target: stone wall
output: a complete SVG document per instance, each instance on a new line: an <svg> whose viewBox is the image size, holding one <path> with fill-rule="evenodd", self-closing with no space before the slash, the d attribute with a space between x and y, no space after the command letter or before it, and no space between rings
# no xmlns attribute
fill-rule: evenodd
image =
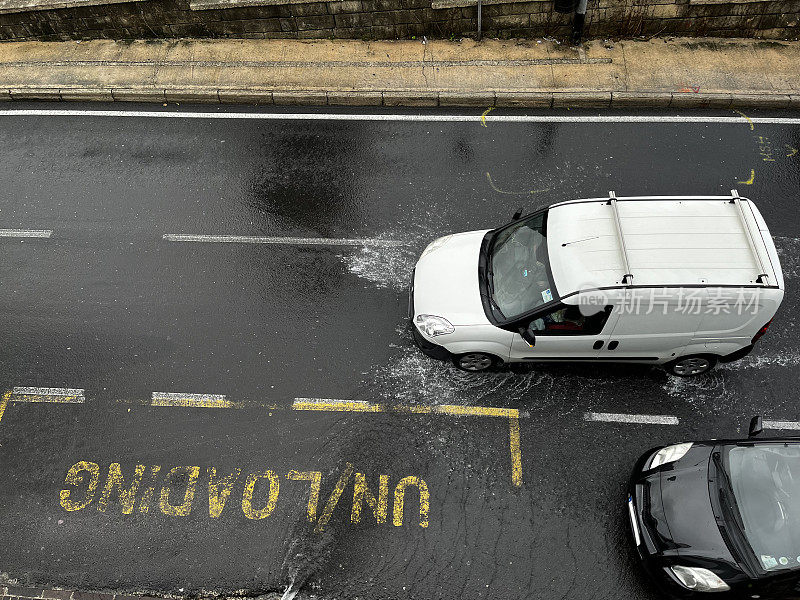
<svg viewBox="0 0 800 600"><path fill-rule="evenodd" d="M477 10L473 0L343 0L325 2L289 0L285 3L251 6L237 6L237 1L247 3L254 0L220 0L222 8L211 8L216 0L203 0L202 9L190 7L190 0L142 0L134 2L95 3L62 7L70 0L60 0L59 8L49 8L44 0L32 11L29 5L17 10L7 0L0 8L0 40L130 39L174 37L295 38L352 38L375 39L407 38L424 36L440 38L474 36L477 26ZM710 0L589 0L585 36L590 37L621 37L671 35L740 37L761 37L775 39L795 39L800 37L800 0L777 1L727 2ZM482 10L483 35L502 38L523 37L568 36L572 16L554 12L552 1L512 2L505 0L488 0Z"/></svg>

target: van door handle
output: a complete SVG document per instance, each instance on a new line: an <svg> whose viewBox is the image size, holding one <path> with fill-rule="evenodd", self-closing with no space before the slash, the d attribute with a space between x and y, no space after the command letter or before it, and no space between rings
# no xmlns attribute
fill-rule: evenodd
<svg viewBox="0 0 800 600"><path fill-rule="evenodd" d="M593 349L597 350L601 349L604 344L604 341L600 340L596 340L593 345Z"/></svg>
<svg viewBox="0 0 800 600"><path fill-rule="evenodd" d="M610 342L609 343L607 349L610 350L614 350L618 347L619 343L620 342L615 340Z"/></svg>

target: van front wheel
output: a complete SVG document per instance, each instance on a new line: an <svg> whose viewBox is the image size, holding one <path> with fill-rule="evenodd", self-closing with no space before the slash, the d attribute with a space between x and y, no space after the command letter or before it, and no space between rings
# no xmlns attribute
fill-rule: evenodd
<svg viewBox="0 0 800 600"><path fill-rule="evenodd" d="M717 364L717 357L712 355L691 355L682 357L665 365L667 372L673 375L681 377L687 377L696 376L710 371Z"/></svg>
<svg viewBox="0 0 800 600"><path fill-rule="evenodd" d="M472 372L479 372L486 371L495 365L495 358L491 355L479 352L473 352L471 353L463 354L454 358L454 362L457 367L462 370Z"/></svg>

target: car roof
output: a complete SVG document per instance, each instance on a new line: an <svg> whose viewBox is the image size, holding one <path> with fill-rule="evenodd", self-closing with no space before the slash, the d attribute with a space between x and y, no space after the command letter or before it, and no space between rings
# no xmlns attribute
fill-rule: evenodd
<svg viewBox="0 0 800 600"><path fill-rule="evenodd" d="M548 218L548 250L556 286L562 295L591 287L646 286L715 286L776 285L777 281L763 237L769 234L759 221L750 200L731 196L598 198L566 202L550 206Z"/></svg>

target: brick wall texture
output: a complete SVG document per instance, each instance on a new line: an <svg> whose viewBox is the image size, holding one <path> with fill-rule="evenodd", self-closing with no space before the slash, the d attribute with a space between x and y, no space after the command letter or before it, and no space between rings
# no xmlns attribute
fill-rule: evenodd
<svg viewBox="0 0 800 600"><path fill-rule="evenodd" d="M427 36L437 38L474 36L477 26L477 7L431 9L431 0L348 0L191 11L187 0L145 0L135 2L0 14L0 40L126 39L198 37L261 38L332 38L387 39ZM800 0L763 1L699 5L683 0L589 0L585 33L587 37L621 37L670 35L737 37L760 37L772 39L797 39L800 35ZM484 36L504 38L565 37L569 34L572 16L554 12L552 0L484 5L482 24Z"/></svg>

